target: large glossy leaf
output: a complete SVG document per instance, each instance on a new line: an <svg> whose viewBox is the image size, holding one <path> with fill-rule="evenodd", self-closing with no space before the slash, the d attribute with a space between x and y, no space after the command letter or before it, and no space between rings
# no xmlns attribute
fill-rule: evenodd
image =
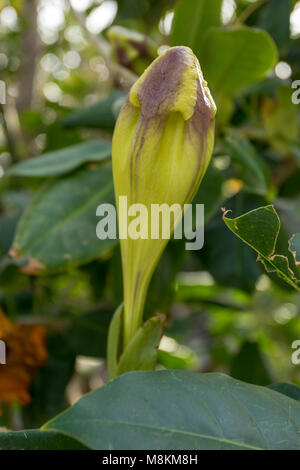
<svg viewBox="0 0 300 470"><path fill-rule="evenodd" d="M200 48L203 37L206 31L212 26L216 27L221 25L221 14L222 0L180 0L176 5L172 28L171 41L171 46L183 45L191 47L196 55L200 52Z"/></svg>
<svg viewBox="0 0 300 470"><path fill-rule="evenodd" d="M124 96L124 92L117 90L112 91L108 97L93 104L84 108L74 112L67 116L62 123L66 127L71 128L76 127L99 128L108 131L112 131L114 127L116 119L116 116L114 112L114 106L118 99Z"/></svg>
<svg viewBox="0 0 300 470"><path fill-rule="evenodd" d="M209 86L213 93L231 95L236 89L244 87L253 83L263 78L266 74L275 64L277 57L276 48L270 36L265 31L252 29L245 27L230 29L212 28L207 32L203 41L201 57L201 64L206 80L208 80Z"/></svg>
<svg viewBox="0 0 300 470"><path fill-rule="evenodd" d="M19 257L28 258L28 264L23 271L34 274L53 271L71 266L79 265L100 256L101 253L114 245L116 241L111 239L99 240L96 235L96 227L98 220L96 216L96 207L102 203L114 203L112 176L110 164L104 164L96 168L87 168L79 171L65 178L48 182L38 191L30 205L21 218L13 245L12 254Z"/></svg>
<svg viewBox="0 0 300 470"><path fill-rule="evenodd" d="M33 430L11 432L0 432L0 450L85 450L88 448L79 442L68 436L50 431L40 431L35 429Z"/></svg>
<svg viewBox="0 0 300 470"><path fill-rule="evenodd" d="M296 401L267 388L247 384L218 373L200 374L183 371L159 371L155 372L134 372L126 374L84 397L71 408L43 426L44 430L61 432L82 442L92 449L156 449L182 449L300 449L300 404Z"/></svg>
<svg viewBox="0 0 300 470"><path fill-rule="evenodd" d="M291 268L290 261L286 255L276 250L280 228L280 219L273 205L259 208L251 211L239 217L232 219L228 218L225 211L223 219L228 228L238 237L246 243L258 253L260 262L261 260L268 272L275 272L290 285L300 291L300 282L296 272Z"/></svg>
<svg viewBox="0 0 300 470"><path fill-rule="evenodd" d="M103 140L92 140L83 143L68 147L55 151L46 153L39 156L14 165L7 172L7 174L19 176L36 177L46 177L59 176L67 173L75 169L84 163L91 162L100 162L110 157L111 153L111 142Z"/></svg>

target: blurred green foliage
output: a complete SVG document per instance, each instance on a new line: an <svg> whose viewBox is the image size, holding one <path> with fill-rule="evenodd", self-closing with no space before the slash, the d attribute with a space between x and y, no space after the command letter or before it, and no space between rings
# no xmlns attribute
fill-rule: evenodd
<svg viewBox="0 0 300 470"><path fill-rule="evenodd" d="M104 365L108 324L115 308L122 299L121 269L118 243L98 240L96 236L96 208L100 203L113 201L112 176L109 161L112 130L118 113L130 85L124 68L113 67L103 45L108 46L107 31L111 24L120 25L147 35L161 47L180 44L190 46L198 56L203 72L218 106L215 150L212 162L194 202L206 204L205 245L200 252L186 252L182 242L170 241L153 278L146 305L147 317L159 312L168 315L168 324L159 355L160 367L225 372L246 382L265 385L275 382L291 382L300 385L300 366L292 363L292 342L300 338L300 294L257 260L257 254L230 231L223 222L221 208L231 209L233 219L259 207L273 205L279 215L281 232L278 242L288 250L288 240L300 230L300 176L299 105L292 102L292 82L300 79L300 47L299 2L283 0L252 1L158 0L118 0L54 1L2 0L0 4L0 79L6 83L7 103L1 106L0 159L0 306L13 321L44 324L48 332L48 362L36 375L31 387L32 403L26 408L7 406L0 423L9 427L38 427L86 392L102 384L106 378ZM23 43L33 45L24 56ZM15 257L7 256L12 247Z"/></svg>

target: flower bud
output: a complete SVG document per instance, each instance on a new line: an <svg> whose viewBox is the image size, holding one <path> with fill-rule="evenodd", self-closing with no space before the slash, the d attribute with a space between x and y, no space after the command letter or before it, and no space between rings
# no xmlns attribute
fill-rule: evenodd
<svg viewBox="0 0 300 470"><path fill-rule="evenodd" d="M115 58L120 64L139 75L143 73L144 71L157 56L157 51L158 47L152 39L136 31L130 30L120 26L113 26L107 31L107 36L112 46L113 54Z"/></svg>
<svg viewBox="0 0 300 470"><path fill-rule="evenodd" d="M115 193L119 218L126 224L130 222L130 216L122 211L119 201L120 196L127 196L128 207L133 204L142 204L147 208L148 220L148 227L152 226L151 215L151 205L156 204L180 205L180 213L173 217L171 232L181 216L184 204L190 203L198 189L210 160L214 143L214 118L216 111L215 105L203 76L197 58L188 47L173 47L166 51L156 59L132 87L118 118L114 132L112 155ZM146 294L151 277L167 241L160 233L158 238L152 239L150 227L145 237L136 239L120 237L124 288L124 344L128 343L141 323ZM124 228L119 225L120 233Z"/></svg>

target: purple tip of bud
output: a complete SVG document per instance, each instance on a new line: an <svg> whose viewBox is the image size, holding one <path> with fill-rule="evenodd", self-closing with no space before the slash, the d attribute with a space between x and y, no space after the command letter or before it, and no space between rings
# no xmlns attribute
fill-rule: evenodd
<svg viewBox="0 0 300 470"><path fill-rule="evenodd" d="M183 48L169 49L160 60L158 60L149 68L149 72L141 86L138 95L141 111L142 113L145 109L148 116L155 114L162 114L169 111L172 107L182 83L183 75L186 69L186 65L185 52Z"/></svg>
<svg viewBox="0 0 300 470"><path fill-rule="evenodd" d="M203 105L207 108L207 112L212 118L213 112L212 99L208 97L209 92L205 82L197 59L189 47L179 46L169 49L156 59L140 78L133 87L130 94L130 99L131 103L140 108L142 117L152 118L153 116L164 115L172 111L177 111L181 112L185 120L189 119L193 116L196 104L199 100L199 88L203 95Z"/></svg>

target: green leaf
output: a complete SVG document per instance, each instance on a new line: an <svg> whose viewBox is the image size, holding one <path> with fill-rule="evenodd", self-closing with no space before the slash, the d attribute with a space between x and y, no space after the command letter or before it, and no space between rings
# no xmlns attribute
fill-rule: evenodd
<svg viewBox="0 0 300 470"><path fill-rule="evenodd" d="M82 444L71 437L58 433L50 431L38 431L40 430L32 430L9 432L0 432L0 450L85 450L88 448L83 444Z"/></svg>
<svg viewBox="0 0 300 470"><path fill-rule="evenodd" d="M114 199L111 164L104 164L96 168L85 168L62 179L48 181L36 194L30 205L24 213L18 225L16 234L11 253L18 257L28 258L28 265L24 268L25 272L35 274L50 272L85 263L100 256L104 251L114 246L117 240L99 240L96 235L96 227L97 223L96 210L97 206L102 203L114 203Z"/></svg>
<svg viewBox="0 0 300 470"><path fill-rule="evenodd" d="M299 279L297 279L296 274L291 268L287 256L276 252L276 246L280 228L280 219L273 205L261 207L234 219L226 218L226 211L223 216L223 219L228 228L238 237L246 243L258 253L258 259L262 261L267 271L276 273L289 284L296 289L300 291Z"/></svg>
<svg viewBox="0 0 300 470"><path fill-rule="evenodd" d="M120 450L155 449L181 450L254 449L300 449L300 403L268 388L246 384L219 373L198 374L185 371L157 371L155 372L133 372L122 376L79 400L76 404L45 425L44 430L61 432L81 441L91 449Z"/></svg>
<svg viewBox="0 0 300 470"><path fill-rule="evenodd" d="M208 82L212 93L230 95L234 93L236 89L242 88L262 79L275 64L277 59L276 47L267 32L245 27L230 29L212 28L207 32L203 41L201 56L201 66L203 70L204 76Z"/></svg>
<svg viewBox="0 0 300 470"><path fill-rule="evenodd" d="M224 149L232 159L234 165L237 169L238 175L244 181L244 189L247 191L262 195L265 195L267 191L267 184L265 174L266 170L266 166L261 158L257 154L255 149L247 139L236 138L231 136L228 136L223 143Z"/></svg>
<svg viewBox="0 0 300 470"><path fill-rule="evenodd" d="M120 97L124 96L124 92L113 90L108 97L85 108L79 110L72 113L66 118L62 122L63 125L68 128L79 127L95 128L99 128L111 132L113 129L115 124L116 118L113 108L115 103Z"/></svg>
<svg viewBox="0 0 300 470"><path fill-rule="evenodd" d="M162 337L166 319L164 315L156 315L145 322L137 331L125 349L119 360L117 371L117 376L128 372L138 370L153 370L155 367L157 359L157 352L160 341Z"/></svg>
<svg viewBox="0 0 300 470"><path fill-rule="evenodd" d="M272 380L271 376L259 347L259 344L245 341L242 345L239 351L232 361L230 375L235 378L250 383L258 385L266 385L271 384Z"/></svg>
<svg viewBox="0 0 300 470"><path fill-rule="evenodd" d="M289 249L292 254L293 254L295 261L295 262L298 267L300 264L300 233L296 233L298 234L294 234L289 241Z"/></svg>
<svg viewBox="0 0 300 470"><path fill-rule="evenodd" d="M268 388L269 388L285 395L291 398L300 402L300 387L297 386L293 384L287 383L275 383L268 386Z"/></svg>
<svg viewBox="0 0 300 470"><path fill-rule="evenodd" d="M82 143L55 151L43 154L39 156L17 164L8 169L6 174L10 175L30 177L48 177L59 176L70 172L85 163L92 162L100 162L110 157L111 153L111 143L103 140L93 140Z"/></svg>
<svg viewBox="0 0 300 470"><path fill-rule="evenodd" d="M172 27L171 40L171 45L176 46L181 45L188 46L193 49L194 53L197 55L200 50L201 42L206 31L211 27L216 27L221 25L221 14L222 0L214 0L213 2L210 0L180 0L176 5Z"/></svg>

